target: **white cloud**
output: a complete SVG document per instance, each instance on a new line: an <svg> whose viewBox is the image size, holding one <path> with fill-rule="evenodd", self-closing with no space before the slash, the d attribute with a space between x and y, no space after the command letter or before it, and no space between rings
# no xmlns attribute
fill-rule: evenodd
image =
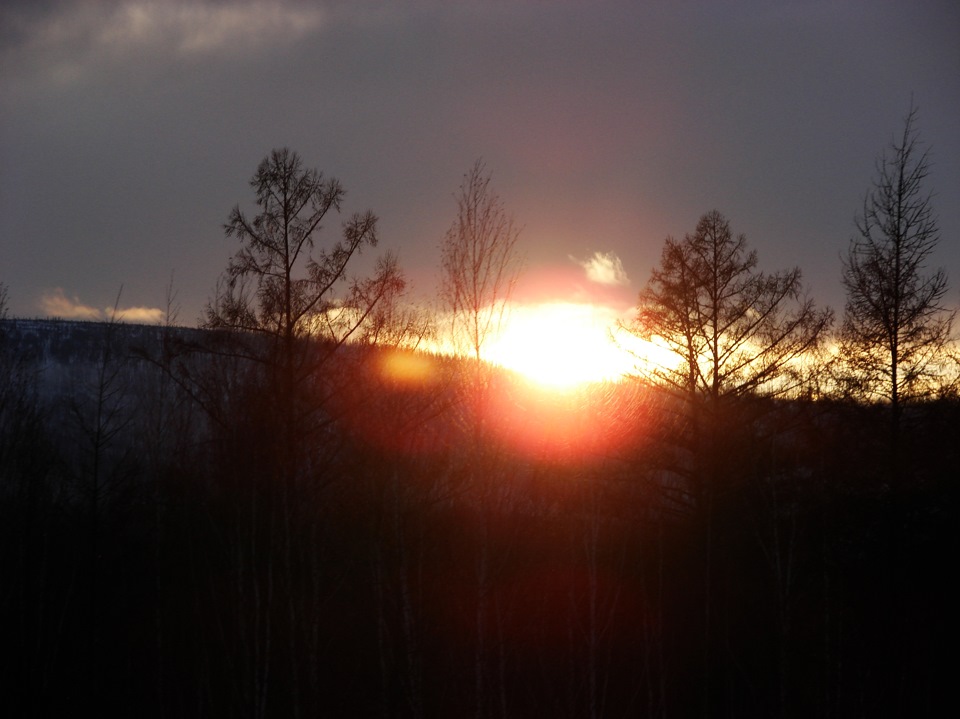
<svg viewBox="0 0 960 719"><path fill-rule="evenodd" d="M613 252L604 253L597 251L591 257L585 260L581 260L571 257L578 264L585 269L587 279L598 284L613 286L622 286L629 285L630 281L618 256Z"/></svg>
<svg viewBox="0 0 960 719"><path fill-rule="evenodd" d="M48 316L66 319L97 320L102 318L101 311L93 307L82 304L76 296L70 298L66 296L62 288L56 288L43 294L40 300L40 306L43 312Z"/></svg>
<svg viewBox="0 0 960 719"><path fill-rule="evenodd" d="M125 322L139 324L158 324L163 322L165 317L164 311L158 308L140 307L132 307L118 310L118 320ZM109 318L113 313L113 308L108 308L103 315Z"/></svg>
<svg viewBox="0 0 960 719"><path fill-rule="evenodd" d="M117 321L141 324L154 324L163 322L166 313L161 309L141 306L137 307L121 308L108 307L102 310L82 303L77 296L68 297L63 289L58 287L46 292L41 296L40 305L42 312L48 316L64 319L81 320L104 320L114 317L115 311Z"/></svg>

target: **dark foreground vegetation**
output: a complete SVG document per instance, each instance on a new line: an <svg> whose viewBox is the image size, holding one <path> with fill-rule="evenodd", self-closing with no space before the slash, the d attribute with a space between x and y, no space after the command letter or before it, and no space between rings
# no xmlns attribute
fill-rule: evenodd
<svg viewBox="0 0 960 719"><path fill-rule="evenodd" d="M608 717L859 717L936 715L952 693L958 598L950 583L956 566L960 404L951 398L905 407L896 449L891 450L888 407L823 400L730 399L706 427L665 396L635 382L563 395L537 395L505 375L480 373L475 364L347 347L329 357L321 344L300 348L301 366L318 370L283 404L269 366L244 360L233 335L189 330L7 320L0 350L0 673L5 716L41 716L248 717L345 716Z"/></svg>

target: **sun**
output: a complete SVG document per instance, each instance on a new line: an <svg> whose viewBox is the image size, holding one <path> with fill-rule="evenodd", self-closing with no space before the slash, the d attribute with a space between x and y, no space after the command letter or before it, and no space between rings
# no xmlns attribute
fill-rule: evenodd
<svg viewBox="0 0 960 719"><path fill-rule="evenodd" d="M571 388L587 383L619 380L632 371L637 358L613 339L616 326L616 313L609 308L597 305L568 302L547 302L547 303L513 306L498 336L491 339L483 354L487 360L519 373L539 385L558 389Z"/></svg>

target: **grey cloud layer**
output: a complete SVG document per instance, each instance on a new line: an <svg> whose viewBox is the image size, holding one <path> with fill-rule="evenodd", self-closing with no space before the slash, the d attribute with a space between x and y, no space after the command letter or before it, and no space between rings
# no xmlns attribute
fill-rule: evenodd
<svg viewBox="0 0 960 719"><path fill-rule="evenodd" d="M160 306L171 269L175 269L186 322L195 317L234 248L220 228L231 206L250 203L249 176L270 148L287 145L346 185L348 212L370 208L380 216L384 247L395 249L421 292L430 295L437 272L437 245L454 214L453 194L464 171L480 156L493 174L496 189L517 219L530 266L568 264L567 257L588 258L599 246L616 257L635 292L655 265L664 236L689 233L702 211L719 208L758 250L764 269L801 265L821 302L841 303L838 265L878 154L898 127L913 94L920 108L920 134L934 148L931 184L945 239L960 235L960 142L959 9L939 2L768 3L504 2L81 2L3 3L0 14L0 280L10 285L13 312L37 313L43 292L57 287L89 307L106 307L122 284L132 306ZM945 241L936 260L960 283L960 248Z"/></svg>

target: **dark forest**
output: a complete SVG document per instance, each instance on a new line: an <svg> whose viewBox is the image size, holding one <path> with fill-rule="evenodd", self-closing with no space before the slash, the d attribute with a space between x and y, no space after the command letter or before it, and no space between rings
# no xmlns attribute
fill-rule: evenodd
<svg viewBox="0 0 960 719"><path fill-rule="evenodd" d="M0 550L3 704L17 716L55 716L89 710L105 716L652 716L736 716L857 717L934 715L950 692L957 594L949 581L957 547L960 402L950 396L917 402L903 409L896 462L891 459L889 406L827 397L769 398L747 395L723 402L708 453L676 396L641 381L592 386L567 394L539 392L507 372L485 368L478 386L476 364L432 355L309 342L297 347L298 363L313 370L290 406L280 407L271 365L248 361L249 341L230 332L96 323L4 320L0 406Z"/></svg>

